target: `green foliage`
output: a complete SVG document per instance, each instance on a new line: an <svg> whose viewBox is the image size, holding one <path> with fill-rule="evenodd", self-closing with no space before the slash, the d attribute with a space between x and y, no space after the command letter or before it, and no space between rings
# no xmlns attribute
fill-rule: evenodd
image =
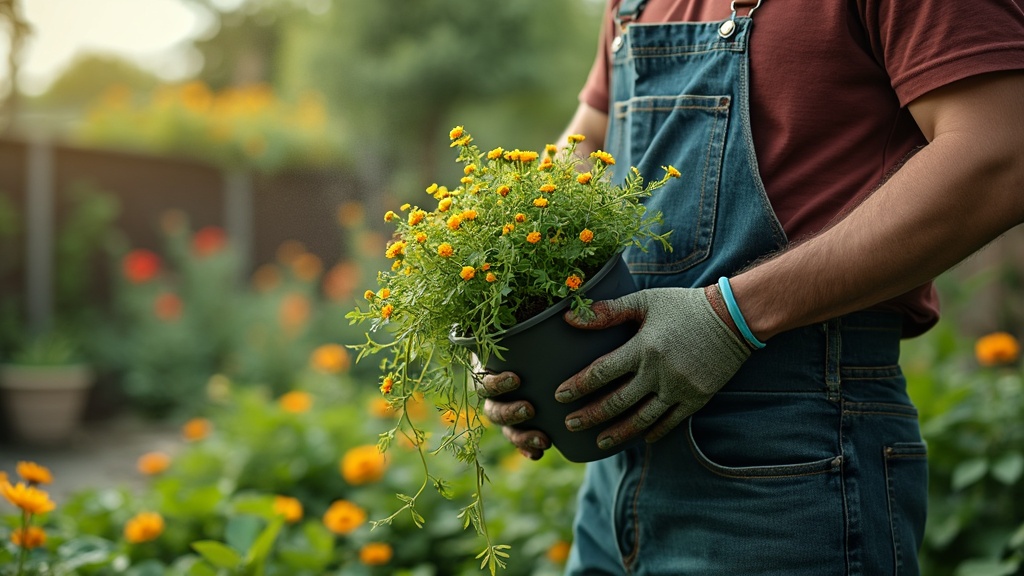
<svg viewBox="0 0 1024 576"><path fill-rule="evenodd" d="M950 323L944 322L926 335L905 345L905 370L911 395L919 409L922 429L929 451L929 517L921 559L923 573L932 576L974 576L1018 574L1024 565L1024 375L1019 362L986 367L980 365L971 355L972 343L957 335Z"/></svg>

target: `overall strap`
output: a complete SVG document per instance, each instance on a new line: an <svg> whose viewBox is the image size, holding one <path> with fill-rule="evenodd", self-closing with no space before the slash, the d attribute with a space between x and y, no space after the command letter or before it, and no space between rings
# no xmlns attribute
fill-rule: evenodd
<svg viewBox="0 0 1024 576"><path fill-rule="evenodd" d="M648 0L622 0L619 6L617 17L620 26L636 20L646 5Z"/></svg>

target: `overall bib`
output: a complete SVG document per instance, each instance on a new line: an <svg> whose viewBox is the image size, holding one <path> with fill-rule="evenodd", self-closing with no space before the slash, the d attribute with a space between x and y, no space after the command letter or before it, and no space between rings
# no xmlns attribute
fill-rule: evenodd
<svg viewBox="0 0 1024 576"><path fill-rule="evenodd" d="M898 362L902 320L897 313L860 312L774 336L766 348L756 351L729 383L708 404L657 443L637 445L588 466L581 490L567 574L603 574L733 576L915 575L926 513L927 454ZM755 10L715 23L632 24L645 0L624 0L619 11L621 36L613 42L609 127L606 144L621 171L635 165L645 177L657 177L670 164L683 173L649 198L648 207L663 212L673 251L654 246L624 254L639 287L703 287L786 245L787 239L772 209L759 176L749 121L748 50Z"/></svg>

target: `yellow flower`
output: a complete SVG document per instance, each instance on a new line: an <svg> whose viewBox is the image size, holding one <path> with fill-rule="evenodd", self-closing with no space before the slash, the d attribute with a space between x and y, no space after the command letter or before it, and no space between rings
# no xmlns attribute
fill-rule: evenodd
<svg viewBox="0 0 1024 576"><path fill-rule="evenodd" d="M992 366L1012 363L1017 359L1020 353L1020 344L1014 336L1006 332L995 332L979 339L975 345L975 355L980 365L987 366Z"/></svg>
<svg viewBox="0 0 1024 576"><path fill-rule="evenodd" d="M462 217L459 215L454 215L449 217L446 223L447 227L451 230L456 231L460 228L462 221Z"/></svg>
<svg viewBox="0 0 1024 576"><path fill-rule="evenodd" d="M302 519L303 513L303 508L301 503L297 498L281 495L276 495L274 499L273 506L274 513L284 518L287 523L293 524Z"/></svg>
<svg viewBox="0 0 1024 576"><path fill-rule="evenodd" d="M492 283L496 281L497 279L496 275L492 272L488 272L485 278L486 282Z"/></svg>
<svg viewBox="0 0 1024 576"><path fill-rule="evenodd" d="M500 147L493 149L487 153L487 158L490 160L495 160L501 157L504 152L504 150Z"/></svg>
<svg viewBox="0 0 1024 576"><path fill-rule="evenodd" d="M346 500L338 500L333 503L325 513L323 517L323 522L326 527L333 532L340 535L346 535L353 532L366 522L367 517L365 512L362 508L355 504Z"/></svg>
<svg viewBox="0 0 1024 576"><path fill-rule="evenodd" d="M392 259L404 254L404 251L407 245L408 244L404 241L399 240L391 244L386 250L385 254L387 258Z"/></svg>
<svg viewBox="0 0 1024 576"><path fill-rule="evenodd" d="M53 480L52 475L49 469L34 462L24 461L19 461L16 467L16 471L19 476L27 482L31 484L50 484Z"/></svg>
<svg viewBox="0 0 1024 576"><path fill-rule="evenodd" d="M429 194L433 195L437 192L439 187L438 184L434 183L427 187L425 191Z"/></svg>
<svg viewBox="0 0 1024 576"><path fill-rule="evenodd" d="M510 223L503 225L502 232L503 235L506 235L512 232L515 228L514 224Z"/></svg>
<svg viewBox="0 0 1024 576"><path fill-rule="evenodd" d="M541 192L548 193L554 192L557 188L555 184L547 183L542 185L539 189Z"/></svg>
<svg viewBox="0 0 1024 576"><path fill-rule="evenodd" d="M539 153L534 151L521 151L519 158L524 163L536 161L539 157Z"/></svg>
<svg viewBox="0 0 1024 576"><path fill-rule="evenodd" d="M367 300L371 301L375 298L375 293L371 290L366 290L364 293L364 298Z"/></svg>
<svg viewBox="0 0 1024 576"><path fill-rule="evenodd" d="M450 147L462 146L466 146L472 141L472 137L467 134L456 140L451 143Z"/></svg>
<svg viewBox="0 0 1024 576"><path fill-rule="evenodd" d="M24 549L28 550L40 547L46 544L46 534L44 530L35 526L29 526L25 528L14 530L11 535L11 542Z"/></svg>
<svg viewBox="0 0 1024 576"><path fill-rule="evenodd" d="M478 213L476 210L468 209L463 211L461 215L462 219L471 221L476 219Z"/></svg>
<svg viewBox="0 0 1024 576"><path fill-rule="evenodd" d="M538 167L538 170L545 171L553 168L553 163L551 157L544 157Z"/></svg>
<svg viewBox="0 0 1024 576"><path fill-rule="evenodd" d="M135 544L152 541L156 539L163 533L165 525L164 520L160 514L152 512L142 512L128 520L124 528L124 535L126 540L130 543Z"/></svg>
<svg viewBox="0 0 1024 576"><path fill-rule="evenodd" d="M506 198L510 190L509 186L505 185L503 185L498 188L497 188L496 192L501 196Z"/></svg>
<svg viewBox="0 0 1024 576"><path fill-rule="evenodd" d="M402 261L400 260L396 260L392 263L391 270L396 271L402 266Z"/></svg>
<svg viewBox="0 0 1024 576"><path fill-rule="evenodd" d="M593 176L591 172L586 172L578 175L576 179L579 184L586 185L592 180Z"/></svg>
<svg viewBox="0 0 1024 576"><path fill-rule="evenodd" d="M548 206L549 202L546 198L545 198L540 197L533 200L533 205L536 207L540 207L542 208Z"/></svg>
<svg viewBox="0 0 1024 576"><path fill-rule="evenodd" d="M186 440L192 442L201 440L207 437L210 433L212 429L212 424L208 419L202 418L194 418L187 421L182 428L182 434Z"/></svg>
<svg viewBox="0 0 1024 576"><path fill-rule="evenodd" d="M411 205L409 203L405 203L400 206L400 210L402 211L406 211L410 209Z"/></svg>
<svg viewBox="0 0 1024 576"><path fill-rule="evenodd" d="M397 214L393 211L389 210L390 211L387 211L384 217L385 222L390 222L396 218L397 218Z"/></svg>
<svg viewBox="0 0 1024 576"><path fill-rule="evenodd" d="M557 152L557 148L558 147L553 144L547 144L545 147L545 152L549 155L553 155Z"/></svg>
<svg viewBox="0 0 1024 576"><path fill-rule="evenodd" d="M386 287L385 287L380 290L379 295L380 299L386 299L390 297L391 293L390 289Z"/></svg>
<svg viewBox="0 0 1024 576"><path fill-rule="evenodd" d="M452 256L454 252L452 246L448 243L443 243L438 246L437 252L439 256L447 258Z"/></svg>
<svg viewBox="0 0 1024 576"><path fill-rule="evenodd" d="M571 144L573 143L577 143L581 142L585 140L585 136L581 134L572 134L567 137L567 141Z"/></svg>
<svg viewBox="0 0 1024 576"><path fill-rule="evenodd" d="M392 391L394 384L394 379L390 376L388 376L383 379L381 386L379 388L382 394L388 394Z"/></svg>
<svg viewBox="0 0 1024 576"><path fill-rule="evenodd" d="M282 410L290 413L297 414L305 413L311 409L312 405L312 397L309 393L301 391L289 391L278 398L278 403Z"/></svg>
<svg viewBox="0 0 1024 576"><path fill-rule="evenodd" d="M514 220L519 223L521 223L525 222L527 218L525 214L521 213L517 213L514 217Z"/></svg>
<svg viewBox="0 0 1024 576"><path fill-rule="evenodd" d="M382 318L387 319L393 314L394 308L391 304L387 304L382 307L380 314Z"/></svg>
<svg viewBox="0 0 1024 576"><path fill-rule="evenodd" d="M464 132L464 127L460 125L451 130L449 136L451 140L456 140L463 136Z"/></svg>
<svg viewBox="0 0 1024 576"><path fill-rule="evenodd" d="M681 173L674 167L670 165L666 168L666 170L669 176L675 178L679 178L681 177Z"/></svg>
<svg viewBox="0 0 1024 576"><path fill-rule="evenodd" d="M546 554L547 558L552 562L558 564L564 563L568 558L571 546L568 542L562 541L558 541L549 548Z"/></svg>
<svg viewBox="0 0 1024 576"><path fill-rule="evenodd" d="M427 239L427 234L422 232L418 232L415 238L418 243L424 243Z"/></svg>
<svg viewBox="0 0 1024 576"><path fill-rule="evenodd" d="M334 343L329 343L317 347L311 354L310 359L311 366L317 371L328 374L337 374L348 369L350 365L350 359L347 350L341 345Z"/></svg>
<svg viewBox="0 0 1024 576"><path fill-rule="evenodd" d="M541 239L541 234L537 231L533 231L528 234L526 238L527 242L534 244L538 243Z"/></svg>
<svg viewBox="0 0 1024 576"><path fill-rule="evenodd" d="M565 285L574 291L578 289L582 283L582 279L578 276L574 274L568 276L565 282Z"/></svg>
<svg viewBox="0 0 1024 576"><path fill-rule="evenodd" d="M408 223L410 226L414 226L420 223L426 216L426 212L422 210L415 210L409 213L408 219Z"/></svg>
<svg viewBox="0 0 1024 576"><path fill-rule="evenodd" d="M460 183L467 185L471 184L474 182L474 178L471 176L466 176L460 179Z"/></svg>
<svg viewBox="0 0 1024 576"><path fill-rule="evenodd" d="M460 276L463 280L467 281L471 279L475 276L475 269L471 266L464 266L460 272Z"/></svg>
<svg viewBox="0 0 1024 576"><path fill-rule="evenodd" d="M589 229L585 228L584 230L580 232L579 237L580 240L585 243L588 243L592 241L594 237L594 233Z"/></svg>
<svg viewBox="0 0 1024 576"><path fill-rule="evenodd" d="M137 470L144 475L151 476L159 474L167 470L171 463L171 457L165 453L156 451L146 453L139 457L136 464Z"/></svg>
<svg viewBox="0 0 1024 576"><path fill-rule="evenodd" d="M387 543L375 542L365 544L360 550L359 555L360 560L364 565L373 566L378 566L388 564L393 556L393 551L391 546Z"/></svg>
<svg viewBox="0 0 1024 576"><path fill-rule="evenodd" d="M340 464L340 471L345 481L354 486L361 485L377 481L383 478L386 467L385 455L379 451L376 445L363 445L348 450L344 455Z"/></svg>
<svg viewBox="0 0 1024 576"><path fill-rule="evenodd" d="M395 416L395 411L388 400L380 397L374 397L370 399L369 410L372 415L378 418L387 418Z"/></svg>
<svg viewBox="0 0 1024 576"><path fill-rule="evenodd" d="M5 482L0 485L0 491L9 502L29 514L41 514L51 511L56 508L56 504L50 500L48 493L32 486L20 482L12 486L9 482Z"/></svg>
<svg viewBox="0 0 1024 576"><path fill-rule="evenodd" d="M590 157L607 165L614 165L615 161L611 154L602 150L598 150L591 153Z"/></svg>
<svg viewBox="0 0 1024 576"><path fill-rule="evenodd" d="M476 172L477 168L475 164L469 164L464 167L464 174L468 176L469 175L475 172Z"/></svg>
<svg viewBox="0 0 1024 576"><path fill-rule="evenodd" d="M444 212L450 209L453 202L451 198L444 198L439 201L438 207L438 211Z"/></svg>

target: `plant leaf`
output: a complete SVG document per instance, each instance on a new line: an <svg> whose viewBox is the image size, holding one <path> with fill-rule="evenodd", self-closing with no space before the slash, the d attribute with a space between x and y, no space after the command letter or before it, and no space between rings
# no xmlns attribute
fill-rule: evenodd
<svg viewBox="0 0 1024 576"><path fill-rule="evenodd" d="M953 490L958 491L971 485L983 478L988 471L988 460L984 458L976 458L961 462L953 469L951 484Z"/></svg>
<svg viewBox="0 0 1024 576"><path fill-rule="evenodd" d="M210 563L219 568L234 569L238 567L242 560L241 556L233 549L220 542L212 540L202 540L191 543L191 547Z"/></svg>

